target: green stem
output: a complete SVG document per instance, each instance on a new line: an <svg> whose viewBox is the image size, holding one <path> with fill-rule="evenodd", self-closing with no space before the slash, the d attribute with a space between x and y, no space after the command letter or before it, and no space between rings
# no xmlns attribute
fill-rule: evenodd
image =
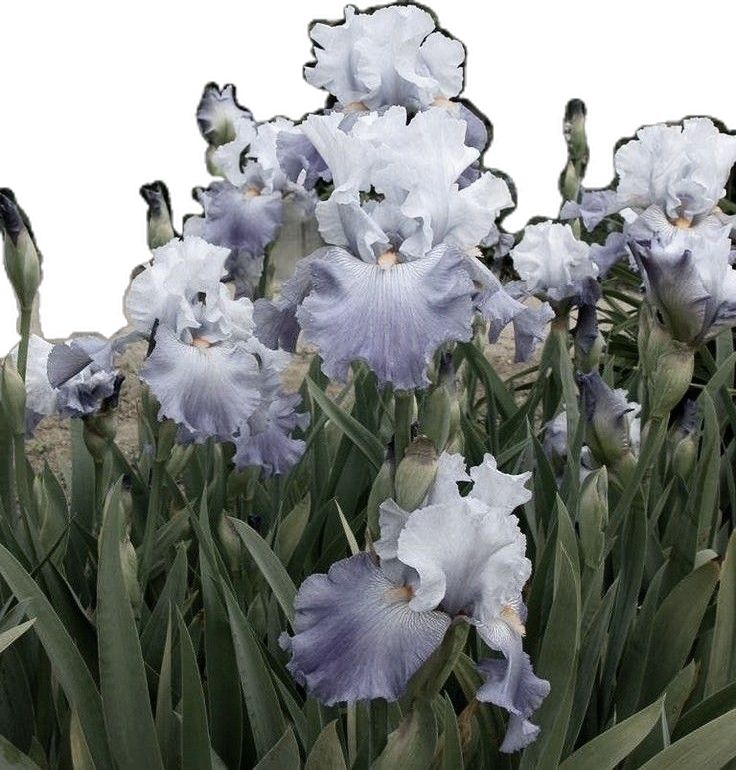
<svg viewBox="0 0 736 770"><path fill-rule="evenodd" d="M407 449L411 442L411 430L413 415L414 395L412 391L397 391L395 394L395 426L394 443L395 461L397 466L400 463Z"/></svg>
<svg viewBox="0 0 736 770"><path fill-rule="evenodd" d="M17 366L18 371L22 379L25 380L27 364L30 330L32 315L32 308L21 307L20 316L20 333L21 337L18 349Z"/></svg>

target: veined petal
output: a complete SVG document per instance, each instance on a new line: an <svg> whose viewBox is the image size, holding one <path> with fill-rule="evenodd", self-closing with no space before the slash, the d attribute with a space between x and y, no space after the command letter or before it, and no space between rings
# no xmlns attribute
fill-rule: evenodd
<svg viewBox="0 0 736 770"><path fill-rule="evenodd" d="M204 347L184 343L167 327L161 326L156 330L155 347L141 368L140 376L151 388L161 406L159 414L160 419L169 418L182 425L201 441L211 436L223 441L230 440L235 432L251 415L259 405L261 376L258 361L248 350L246 342L223 342Z"/></svg>
<svg viewBox="0 0 736 770"><path fill-rule="evenodd" d="M308 339L319 347L325 373L335 379L344 380L352 361L364 360L376 374L381 383L391 382L396 388L406 389L425 386L428 381L426 369L435 351L446 342L471 339L472 283L462 267L464 254L443 245L434 250L425 258L384 268L378 264L367 264L339 248L326 249L322 258L313 261L311 268L313 288L298 310L297 317Z"/></svg>
<svg viewBox="0 0 736 770"><path fill-rule="evenodd" d="M34 425L43 416L51 415L56 411L57 403L57 393L51 384L47 373L48 361L53 345L37 335L31 334L29 338L25 384L26 394L26 412L36 416L29 421ZM11 351L10 355L17 365L18 345Z"/></svg>
<svg viewBox="0 0 736 770"><path fill-rule="evenodd" d="M292 656L287 666L296 680L305 685L309 693L327 705L378 698L394 701L403 693L410 678L440 644L451 622L446 614L439 612L414 612L409 606L410 589L387 578L368 554L362 553L333 564L327 575L319 574L308 577L300 587L295 603L296 614L293 637L283 639Z"/></svg>

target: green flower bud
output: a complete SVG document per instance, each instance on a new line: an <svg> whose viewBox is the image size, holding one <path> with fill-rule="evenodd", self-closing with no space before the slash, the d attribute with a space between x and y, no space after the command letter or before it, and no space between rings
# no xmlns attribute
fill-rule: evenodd
<svg viewBox="0 0 736 770"><path fill-rule="evenodd" d="M698 434L696 430L697 420L697 407L694 401L688 400L685 404L682 414L672 435L673 444L672 461L674 472L684 481L690 477L694 469L697 460L698 442Z"/></svg>
<svg viewBox="0 0 736 770"><path fill-rule="evenodd" d="M117 418L114 409L103 409L96 413L85 416L83 420L83 438L86 446L95 461L102 462L116 435L117 429Z"/></svg>
<svg viewBox="0 0 736 770"><path fill-rule="evenodd" d="M407 511L412 511L419 507L427 495L436 477L438 457L433 441L425 436L419 436L412 443L407 450L404 457L397 467L395 478L396 501L400 507Z"/></svg>
<svg viewBox="0 0 736 770"><path fill-rule="evenodd" d="M604 556L605 543L604 532L608 519L608 477L607 470L605 465L589 474L583 483L580 496L579 507L579 526L582 550L585 563L592 569L596 569L600 564Z"/></svg>
<svg viewBox="0 0 736 770"><path fill-rule="evenodd" d="M15 201L15 196L10 189L0 189L0 229L4 237L4 263L7 274L21 308L31 310L41 279L41 262L27 218Z"/></svg>
<svg viewBox="0 0 736 770"><path fill-rule="evenodd" d="M7 356L0 372L0 401L7 423L14 435L25 435L25 386L12 358Z"/></svg>
<svg viewBox="0 0 736 770"><path fill-rule="evenodd" d="M168 189L163 182L158 181L145 185L140 188L140 193L148 205L147 218L147 236L149 249L155 249L167 243L176 236L172 221L172 213Z"/></svg>
<svg viewBox="0 0 736 770"><path fill-rule="evenodd" d="M668 331L657 319L654 310L645 302L641 309L638 344L644 382L648 401L647 405L650 418L665 419L676 405L682 400L691 384L694 368L694 351L689 345L674 339Z"/></svg>
<svg viewBox="0 0 736 770"><path fill-rule="evenodd" d="M586 442L597 461L602 464L615 466L632 455L630 429L628 414L635 409L634 405L629 403L621 391L614 391L606 384L597 372L586 373L577 376L581 400L581 414L585 422L585 432Z"/></svg>
<svg viewBox="0 0 736 770"><path fill-rule="evenodd" d="M123 577L129 600L136 618L140 617L143 601L143 597L140 585L138 581L138 561L136 551L131 541L128 533L126 531L120 543L120 554Z"/></svg>
<svg viewBox="0 0 736 770"><path fill-rule="evenodd" d="M597 371L604 346L604 340L598 329L596 306L586 304L579 307L577 324L573 332L574 344L574 355L576 368L582 372Z"/></svg>
<svg viewBox="0 0 736 770"><path fill-rule="evenodd" d="M424 401L420 423L423 433L432 440L437 451L442 451L449 440L452 416L452 400L446 387L440 386L431 391Z"/></svg>

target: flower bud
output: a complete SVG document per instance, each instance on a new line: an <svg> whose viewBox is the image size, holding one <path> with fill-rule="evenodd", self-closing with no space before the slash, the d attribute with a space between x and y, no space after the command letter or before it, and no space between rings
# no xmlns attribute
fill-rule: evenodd
<svg viewBox="0 0 736 770"><path fill-rule="evenodd" d="M583 304L578 308L578 320L573 334L575 363L577 369L582 372L597 371L604 346L604 340L598 329L597 312L595 305Z"/></svg>
<svg viewBox="0 0 736 770"><path fill-rule="evenodd" d="M40 259L27 218L15 201L15 196L10 189L0 189L0 228L4 237L4 263L7 274L21 309L31 309L41 280Z"/></svg>
<svg viewBox="0 0 736 770"><path fill-rule="evenodd" d="M573 162L580 167L578 172L581 182L589 157L589 150L585 128L585 123L587 111L584 102L579 99L572 99L567 103L563 123L563 133L568 149L568 153Z"/></svg>
<svg viewBox="0 0 736 770"><path fill-rule="evenodd" d="M438 457L434 444L427 436L418 436L407 449L404 457L397 467L395 478L396 503L403 509L410 512L419 507L427 495L436 477Z"/></svg>
<svg viewBox="0 0 736 770"><path fill-rule="evenodd" d="M437 451L442 451L449 441L452 416L452 400L446 387L440 386L431 391L424 401L420 423L422 432L433 441Z"/></svg>
<svg viewBox="0 0 736 770"><path fill-rule="evenodd" d="M598 462L602 464L615 465L631 454L631 444L628 413L634 410L634 405L628 402L621 391L614 391L606 384L596 371L585 374L579 374L577 378L580 391L582 416L585 421L585 432L586 442Z"/></svg>
<svg viewBox="0 0 736 770"><path fill-rule="evenodd" d="M113 405L108 408L104 406L98 412L87 415L83 419L83 438L86 446L91 455L96 462L102 462L110 446L114 440L117 430L117 418Z"/></svg>
<svg viewBox="0 0 736 770"><path fill-rule="evenodd" d="M164 245L176 236L172 221L172 214L168 189L163 182L157 181L150 184L144 185L140 188L140 194L148 205L147 216L147 238L149 249L154 249Z"/></svg>
<svg viewBox="0 0 736 770"><path fill-rule="evenodd" d="M673 442L672 463L676 474L685 481L689 478L696 465L698 445L698 435L696 430L697 420L697 407L694 401L688 399L684 405L682 414L676 426L672 436Z"/></svg>
<svg viewBox="0 0 736 770"><path fill-rule="evenodd" d="M26 426L25 411L25 403L26 399L25 386L12 358L7 356L0 372L0 400L7 423L14 435L24 435Z"/></svg>
<svg viewBox="0 0 736 770"><path fill-rule="evenodd" d="M120 545L120 551L121 565L124 582L130 603L136 618L140 617L141 610L143 601L143 597L140 585L138 581L138 561L136 551L130 539L128 532L123 535Z"/></svg>
<svg viewBox="0 0 736 770"><path fill-rule="evenodd" d="M691 384L694 368L694 352L690 346L673 338L669 331L657 320L654 309L645 302L641 310L638 342L642 371L648 399L648 412L650 418L665 419L671 411L683 398Z"/></svg>
<svg viewBox="0 0 736 770"><path fill-rule="evenodd" d="M579 524L581 544L585 562L590 568L595 569L599 566L603 558L605 545L604 532L608 519L608 476L606 467L603 466L589 474L583 483L580 496L579 507Z"/></svg>

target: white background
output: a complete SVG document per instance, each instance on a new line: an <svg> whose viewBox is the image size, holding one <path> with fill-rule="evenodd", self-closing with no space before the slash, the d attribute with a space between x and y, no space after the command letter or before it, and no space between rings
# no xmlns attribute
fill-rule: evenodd
<svg viewBox="0 0 736 770"><path fill-rule="evenodd" d="M341 18L343 0L250 0L191 3L154 0L119 3L27 0L3 3L0 32L0 186L12 187L32 220L45 259L41 311L44 334L54 338L85 329L111 334L124 323L121 298L131 269L148 258L145 241L145 207L137 192L140 184L161 178L170 186L176 215L199 210L189 196L192 186L209 183L193 112L206 81L235 82L240 100L261 120L280 113L294 118L323 105L324 95L303 82L300 69L311 57L306 25L313 18ZM513 176L519 192L519 207L506 224L518 229L534 214L554 216L558 210L557 179L565 158L560 128L565 101L574 96L587 101L591 160L586 184L603 187L612 177L612 148L618 137L631 135L640 124L696 114L711 114L736 128L736 96L731 71L735 12L732 3L702 0L685 4L675 0L619 0L615 3L569 0L554 2L435 0L432 5L443 27L467 45L466 94L494 123L495 139L485 161ZM0 275L0 353L15 343L15 307L8 283Z"/></svg>

